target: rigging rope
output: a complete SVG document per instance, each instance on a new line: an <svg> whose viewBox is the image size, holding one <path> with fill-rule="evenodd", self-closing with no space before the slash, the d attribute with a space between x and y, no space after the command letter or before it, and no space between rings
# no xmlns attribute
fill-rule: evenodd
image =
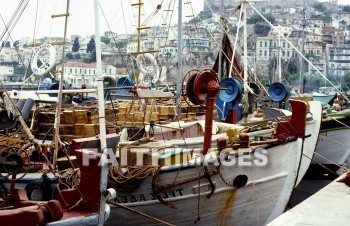
<svg viewBox="0 0 350 226"><path fill-rule="evenodd" d="M108 185L118 191L124 193L131 193L136 189L138 188L140 183L147 177L151 174L153 176L159 167L157 166L145 165L147 166L129 166L126 168L120 166L112 165L109 167L108 176Z"/></svg>

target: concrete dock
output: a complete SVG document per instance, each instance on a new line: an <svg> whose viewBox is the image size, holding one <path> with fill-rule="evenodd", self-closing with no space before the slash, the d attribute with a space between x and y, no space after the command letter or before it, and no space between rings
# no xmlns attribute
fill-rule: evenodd
<svg viewBox="0 0 350 226"><path fill-rule="evenodd" d="M350 225L350 187L343 183L337 182L340 179L338 178L310 197L304 201L288 211L283 214L268 224L269 226L292 225L313 225L317 226L342 225Z"/></svg>

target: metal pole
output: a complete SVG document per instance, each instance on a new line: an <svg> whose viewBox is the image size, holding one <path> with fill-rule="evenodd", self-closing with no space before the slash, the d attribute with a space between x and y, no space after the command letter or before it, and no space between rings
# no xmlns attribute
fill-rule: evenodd
<svg viewBox="0 0 350 226"><path fill-rule="evenodd" d="M95 27L95 33L96 55L96 63L98 80L98 100L99 114L100 136L100 144L102 153L100 162L101 164L100 196L101 196L100 201L99 214L98 225L103 226L105 219L105 209L106 199L103 194L107 187L107 174L108 170L107 159L107 151L106 136L105 113L104 97L103 80L102 70L101 55L101 43L100 39L99 16L99 5L98 0L94 0Z"/></svg>
<svg viewBox="0 0 350 226"><path fill-rule="evenodd" d="M247 39L247 25L246 10L247 2L244 1L242 6L243 8L243 26L244 26L243 30L243 34L244 38L243 37L244 43L244 56L243 60L244 64L244 106L244 123L247 123L248 107L249 102L248 97L249 90L248 87L248 54Z"/></svg>
<svg viewBox="0 0 350 226"><path fill-rule="evenodd" d="M280 84L282 82L282 78L281 65L281 51L282 53L281 48L282 48L281 43L281 39L279 35L279 52L278 57L279 55L278 59L278 63L279 75L278 80Z"/></svg>
<svg viewBox="0 0 350 226"><path fill-rule="evenodd" d="M177 114L180 119L181 117L181 105L182 85L183 87L182 80L182 73L183 69L182 60L182 0L179 0L178 11L178 46L177 50L178 62L177 84L176 102L177 104Z"/></svg>
<svg viewBox="0 0 350 226"><path fill-rule="evenodd" d="M222 69L222 59L223 43L222 43L224 32L226 32L225 28L222 30L224 30L222 34L221 35L220 41L221 39L221 41L219 45L220 45L219 52L219 58L218 71L218 75L220 82L223 78ZM224 3L223 0L221 0L221 4L220 13L221 13L220 18L220 23L223 23L223 7Z"/></svg>
<svg viewBox="0 0 350 226"><path fill-rule="evenodd" d="M304 92L304 62L303 58L301 58L300 73L300 94L303 94ZM304 17L302 21L302 48L301 52L303 56L305 54L304 47L304 43L305 27L305 14Z"/></svg>

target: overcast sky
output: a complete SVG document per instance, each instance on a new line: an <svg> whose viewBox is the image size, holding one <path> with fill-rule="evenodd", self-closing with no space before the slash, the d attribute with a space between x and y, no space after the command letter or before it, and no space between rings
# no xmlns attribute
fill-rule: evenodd
<svg viewBox="0 0 350 226"><path fill-rule="evenodd" d="M12 33L12 36L14 40L27 36L34 37L34 28L36 26L35 37L49 36L48 37L58 36L62 37L64 29L64 17L52 19L51 15L64 13L66 9L66 1L62 0L30 0L29 4L21 17ZM113 32L119 33L136 33L136 28L135 26L136 22L137 8L130 5L139 1L137 0L100 0L102 11L100 11L100 28L101 34L105 31L109 31L108 24ZM70 0L70 10L71 15L68 22L68 35L77 34L84 36L94 34L94 17L93 4L94 0ZM144 17L148 18L147 26L160 26L164 24L168 24L172 17L172 23L177 23L177 0L143 0L145 12ZM0 14L3 20L7 23L21 0L0 0ZM191 2L191 4L184 4L183 11L184 20L191 19L190 15L197 15L203 8L204 0L183 0L183 2ZM170 9L174 11L173 16L171 11L157 13L153 16L149 16L156 10L156 5L163 1L162 9ZM350 0L338 0L339 4L350 4ZM4 24L0 17L0 32L4 31ZM108 20L104 20L103 12ZM205 0L209 2L214 0Z"/></svg>
<svg viewBox="0 0 350 226"><path fill-rule="evenodd" d="M12 33L13 39L18 39L25 36L33 37L34 33L35 22L36 20L36 28L35 37L41 37L46 36L50 37L57 36L63 36L64 26L64 17L52 19L50 15L66 13L66 1L62 0L31 0ZM130 5L139 1L137 0L100 0L101 9L100 14L100 28L101 34L105 31L110 30L108 24L112 31L118 33L136 33L136 28L137 8ZM94 0L70 0L70 10L71 15L68 21L68 35L77 34L84 36L94 34L94 11L93 6ZM172 23L177 22L177 1L171 0L143 0L145 12L143 20L148 20L147 26L155 26L168 24L172 17ZM1 5L0 10L0 14L4 21L7 23L21 0L0 0L1 3L6 1L6 3ZM189 15L197 14L203 9L203 0L193 0L191 4L184 4L183 11L183 16L184 20L189 19ZM150 16L156 11L157 5L163 1L162 9L170 9L174 12L171 17L172 11L155 13L155 16ZM0 17L0 31L2 32L5 26ZM187 3L187 0L182 1ZM105 14L106 20L105 19L103 14Z"/></svg>

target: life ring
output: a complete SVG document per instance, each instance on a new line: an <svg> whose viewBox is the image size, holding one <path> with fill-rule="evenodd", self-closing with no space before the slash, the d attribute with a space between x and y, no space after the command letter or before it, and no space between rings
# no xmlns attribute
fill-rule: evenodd
<svg viewBox="0 0 350 226"><path fill-rule="evenodd" d="M53 67L55 63L56 59L56 51L55 47L50 44L45 43L35 50L34 51L30 62L31 64L31 68L34 74L37 75L43 75L49 72ZM49 60L45 62L39 68L37 62L39 58L39 56L43 51L48 51L49 53Z"/></svg>
<svg viewBox="0 0 350 226"><path fill-rule="evenodd" d="M143 54L139 54L137 57L136 65L142 75L140 77L143 79L140 79L139 83L141 83L146 76L151 76L153 77L151 82L153 83L151 84L155 84L158 82L159 78L159 70L157 62L153 55L149 53L145 53ZM151 68L146 69L142 64L141 61L142 59L146 59L151 62L152 68L152 70L150 70Z"/></svg>

